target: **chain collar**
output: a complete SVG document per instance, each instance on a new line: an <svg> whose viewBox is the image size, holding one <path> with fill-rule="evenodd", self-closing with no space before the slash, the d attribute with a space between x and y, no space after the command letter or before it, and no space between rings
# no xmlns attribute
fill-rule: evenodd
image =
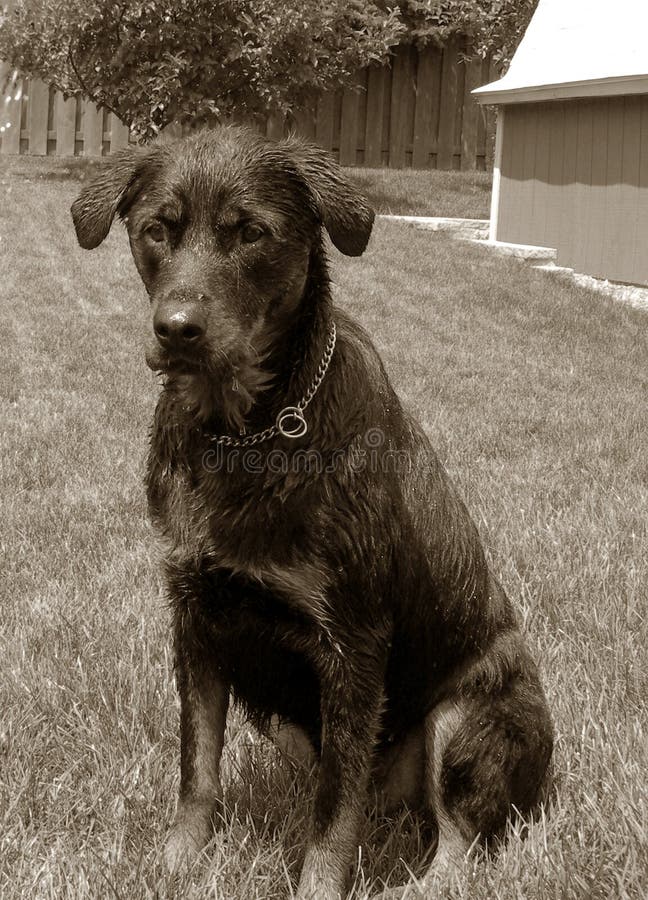
<svg viewBox="0 0 648 900"><path fill-rule="evenodd" d="M309 428L303 413L313 398L324 378L328 369L334 350L336 342L336 326L332 323L325 351L314 379L305 395L296 405L284 407L278 414L274 425L269 427L262 431L238 438L227 435L211 436L210 440L220 445L238 447L253 446L259 443L266 441L279 434L287 438L294 439L304 436Z"/></svg>

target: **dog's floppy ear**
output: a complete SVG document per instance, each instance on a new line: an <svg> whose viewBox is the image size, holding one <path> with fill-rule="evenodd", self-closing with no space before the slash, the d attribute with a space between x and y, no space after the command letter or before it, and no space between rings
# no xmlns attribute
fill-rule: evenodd
<svg viewBox="0 0 648 900"><path fill-rule="evenodd" d="M374 212L364 197L346 177L341 169L326 152L291 136L286 142L287 148L301 175L309 187L324 225L334 245L343 253L350 256L359 256L365 251L371 233L374 219Z"/></svg>
<svg viewBox="0 0 648 900"><path fill-rule="evenodd" d="M151 158L151 151L143 149L128 149L117 153L112 157L110 166L82 190L70 208L79 244L85 249L94 249L105 239L109 232L115 215L119 212L121 216L125 215L136 196L138 177L144 165Z"/></svg>

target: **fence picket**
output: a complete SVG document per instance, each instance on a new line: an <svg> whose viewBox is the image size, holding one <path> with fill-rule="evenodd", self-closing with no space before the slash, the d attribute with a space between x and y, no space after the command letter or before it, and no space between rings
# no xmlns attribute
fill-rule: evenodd
<svg viewBox="0 0 648 900"><path fill-rule="evenodd" d="M361 114L362 103L361 84L357 86L352 85L344 89L342 97L340 143L340 152L339 161L341 165L354 166L358 163L359 137L361 128L364 124Z"/></svg>
<svg viewBox="0 0 648 900"><path fill-rule="evenodd" d="M19 79L11 78L6 93L1 99L0 116L0 136L2 143L0 152L4 155L11 155L20 153L20 139L22 108L22 83ZM5 79L9 66L4 66L0 71L0 82Z"/></svg>
<svg viewBox="0 0 648 900"><path fill-rule="evenodd" d="M439 107L439 98L441 83L441 53L436 47L430 46L419 52L417 72L412 167L421 169L429 167L431 163L431 155L437 150L437 142Z"/></svg>
<svg viewBox="0 0 648 900"><path fill-rule="evenodd" d="M482 60L477 58L466 63L466 71L463 107L463 117L461 139L461 168L466 171L477 168L478 122L480 114L480 106L471 94L472 90L481 84Z"/></svg>
<svg viewBox="0 0 648 900"><path fill-rule="evenodd" d="M364 164L368 166L381 167L383 159L383 124L389 113L390 68L384 67L372 66L368 71L366 107L365 142Z"/></svg>
<svg viewBox="0 0 648 900"><path fill-rule="evenodd" d="M81 118L81 139L83 142L83 155L86 157L97 157L102 155L103 139L103 115L101 110L96 107L91 101L84 100L82 105Z"/></svg>
<svg viewBox="0 0 648 900"><path fill-rule="evenodd" d="M110 116L110 148L111 152L128 146L130 137L130 132L128 126L123 123L113 112Z"/></svg>
<svg viewBox="0 0 648 900"><path fill-rule="evenodd" d="M29 154L37 155L47 155L49 89L48 85L39 79L32 79L29 86L28 97L28 106L27 125Z"/></svg>
<svg viewBox="0 0 648 900"><path fill-rule="evenodd" d="M459 86L459 73L458 48L456 42L450 41L443 49L441 97L439 120L439 134L437 156L437 169L452 169L454 165L455 137L457 102Z"/></svg>
<svg viewBox="0 0 648 900"><path fill-rule="evenodd" d="M389 160L389 166L395 168L402 168L406 166L408 161L408 152L411 152L414 127L414 115L416 99L415 91L416 79L416 52L413 47L405 47L403 51L395 56L392 65L392 99L390 121Z"/></svg>
<svg viewBox="0 0 648 900"><path fill-rule="evenodd" d="M57 91L55 102L56 139L56 156L70 156L74 155L75 149L76 127L76 98L72 98L64 99L63 94Z"/></svg>
<svg viewBox="0 0 648 900"><path fill-rule="evenodd" d="M333 150L334 130L335 95L331 92L320 97L317 104L316 125L316 130L315 137L318 144L325 149L329 151Z"/></svg>

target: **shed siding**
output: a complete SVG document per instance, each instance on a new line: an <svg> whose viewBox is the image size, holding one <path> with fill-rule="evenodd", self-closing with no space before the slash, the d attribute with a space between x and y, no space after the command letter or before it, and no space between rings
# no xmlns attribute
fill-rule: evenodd
<svg viewBox="0 0 648 900"><path fill-rule="evenodd" d="M505 147L503 147L497 240L554 247L558 250L558 263L595 276L620 281L648 284L648 95L510 105L506 111Z"/></svg>

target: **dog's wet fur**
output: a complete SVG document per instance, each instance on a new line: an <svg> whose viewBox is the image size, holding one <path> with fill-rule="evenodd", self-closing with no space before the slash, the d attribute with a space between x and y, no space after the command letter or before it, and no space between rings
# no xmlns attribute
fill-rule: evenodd
<svg viewBox="0 0 648 900"><path fill-rule="evenodd" d="M181 782L177 816L165 850L172 869L193 860L209 840L221 813L219 765L229 698L242 705L258 729L319 760L312 826L297 895L302 900L330 900L343 896L368 791L373 782L390 808L402 801L431 810L438 825L438 849L425 883L459 870L471 845L501 835L513 810L522 816L534 810L552 752L552 725L539 677L508 599L489 568L475 527L420 427L404 412L367 333L332 303L323 231L345 255L361 255L370 237L374 212L324 152L294 139L273 143L246 129L225 127L178 141L119 153L110 169L85 188L71 208L80 246L93 249L106 237L116 214L126 222L135 263L150 297L153 328L146 361L165 378L153 425L147 478L150 513L166 544L166 578L173 612L177 683L181 702ZM217 436L255 433L271 426L282 409L300 402L317 376L334 321L338 337L328 369L305 412L309 432L296 440L277 434L247 450L216 443ZM305 450L315 452L322 465L303 465ZM218 449L227 464L208 464Z"/></svg>

